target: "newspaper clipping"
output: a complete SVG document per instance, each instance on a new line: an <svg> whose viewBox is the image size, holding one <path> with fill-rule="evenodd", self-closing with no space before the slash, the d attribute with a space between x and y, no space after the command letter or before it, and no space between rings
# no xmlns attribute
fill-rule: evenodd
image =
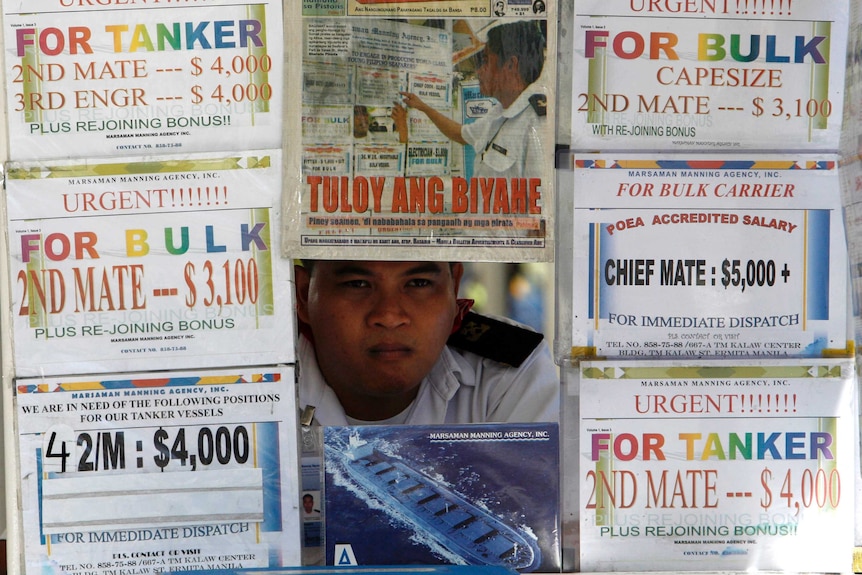
<svg viewBox="0 0 862 575"><path fill-rule="evenodd" d="M296 46L288 52L291 90L285 138L291 151L286 178L297 178L286 183L285 252L294 257L370 257L378 259L442 259L457 248L460 259L546 261L552 256L552 246L555 14L551 1L392 2L357 0L349 2L298 2L288 20Z"/></svg>

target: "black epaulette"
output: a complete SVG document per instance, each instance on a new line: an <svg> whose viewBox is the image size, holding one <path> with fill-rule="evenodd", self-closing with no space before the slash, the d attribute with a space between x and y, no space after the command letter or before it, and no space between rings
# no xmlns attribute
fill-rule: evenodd
<svg viewBox="0 0 862 575"><path fill-rule="evenodd" d="M463 319L460 329L449 337L447 344L465 351L471 352L486 358L518 368L532 353L544 338L542 334L520 326L508 323L472 312L469 312Z"/></svg>
<svg viewBox="0 0 862 575"><path fill-rule="evenodd" d="M533 94L529 99L529 103L537 115L541 117L546 116L547 112L547 97L543 94Z"/></svg>

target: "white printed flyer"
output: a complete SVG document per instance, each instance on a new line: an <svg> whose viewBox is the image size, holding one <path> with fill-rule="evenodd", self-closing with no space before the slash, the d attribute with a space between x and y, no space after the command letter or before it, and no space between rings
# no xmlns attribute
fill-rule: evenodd
<svg viewBox="0 0 862 575"><path fill-rule="evenodd" d="M852 329L848 324L847 253L836 156L759 155L755 157L706 155L659 157L633 154L575 155L568 169L560 169L560 189L571 203L557 217L571 219L570 234L559 262L571 260L571 273L560 273L561 293L571 293L571 308L564 303L559 310L558 356L621 358L795 357L852 356Z"/></svg>
<svg viewBox="0 0 862 575"><path fill-rule="evenodd" d="M294 323L291 261L279 256L281 163L279 150L218 155L163 156L150 158L7 164L7 205L15 372L18 377L73 374L284 363L294 361Z"/></svg>
<svg viewBox="0 0 862 575"><path fill-rule="evenodd" d="M293 47L288 52L288 109L284 138L288 151L285 190L285 252L293 257L379 259L454 259L469 261L550 261L553 256L554 155L556 52L556 2L539 3L510 0L492 3L487 0L435 1L334 0L326 2L293 2L286 8ZM469 101L461 96L464 85L485 91Z"/></svg>
<svg viewBox="0 0 862 575"><path fill-rule="evenodd" d="M720 150L787 149L831 152L838 149L842 120L846 44L848 36L848 0L799 1L787 0L731 0L659 2L647 0L578 0L575 4L573 43L572 106L572 148L580 150Z"/></svg>
<svg viewBox="0 0 862 575"><path fill-rule="evenodd" d="M249 3L236 0L209 0L205 3L155 2L74 2L67 0L20 0L3 2L8 126L11 158L17 160L104 156L133 156L141 154L263 149L281 147L283 82L282 2L261 0Z"/></svg>
<svg viewBox="0 0 862 575"><path fill-rule="evenodd" d="M17 379L16 404L20 452L20 481L26 575L104 575L157 573L178 570L295 566L300 562L300 533L296 412L293 368L258 367L244 372L225 370L126 374L83 378Z"/></svg>
<svg viewBox="0 0 862 575"><path fill-rule="evenodd" d="M749 362L718 360L695 364L660 360L584 362L579 366L580 420L580 571L740 571L849 572L852 564L856 427L855 372L853 360L816 359Z"/></svg>

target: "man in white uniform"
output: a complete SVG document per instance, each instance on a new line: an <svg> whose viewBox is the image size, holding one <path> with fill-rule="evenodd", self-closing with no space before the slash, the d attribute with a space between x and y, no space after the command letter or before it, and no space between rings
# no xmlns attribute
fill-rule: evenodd
<svg viewBox="0 0 862 575"><path fill-rule="evenodd" d="M471 145L477 154L473 175L479 177L515 177L542 176L542 166L552 150L543 150L541 133L545 130L547 98L540 87L534 84L541 74L544 64L545 39L537 22L519 21L500 25L490 29L484 50L477 55L477 73L481 93L497 100L488 114L472 123L463 125L430 106L413 93L401 92L403 105L426 114L442 133L455 142Z"/></svg>
<svg viewBox="0 0 862 575"><path fill-rule="evenodd" d="M376 424L410 424L559 421L559 376L541 334L521 326L472 313L464 301L456 299L463 266L441 262L309 261L296 268L297 313L301 332L299 346L300 406L321 425Z"/></svg>

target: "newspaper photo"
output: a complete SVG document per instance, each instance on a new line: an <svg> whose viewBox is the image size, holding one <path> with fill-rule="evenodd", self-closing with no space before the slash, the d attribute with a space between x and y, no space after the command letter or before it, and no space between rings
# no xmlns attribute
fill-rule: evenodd
<svg viewBox="0 0 862 575"><path fill-rule="evenodd" d="M291 257L391 259L449 259L454 249L461 260L549 261L553 248L553 181L555 54L555 12L553 2L431 1L395 2L364 0L343 0L290 5L287 36L295 44L288 53L288 104L284 139L288 152L285 188L285 253Z"/></svg>

